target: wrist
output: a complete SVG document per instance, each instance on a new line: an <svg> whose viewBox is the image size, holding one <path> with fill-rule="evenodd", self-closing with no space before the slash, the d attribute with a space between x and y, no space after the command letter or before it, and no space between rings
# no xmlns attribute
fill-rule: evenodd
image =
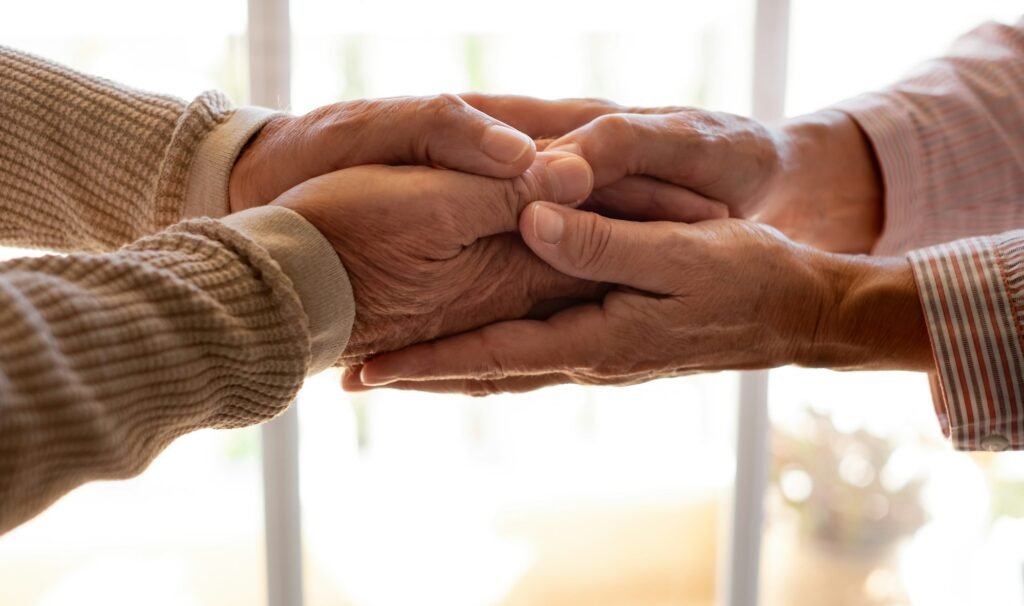
<svg viewBox="0 0 1024 606"><path fill-rule="evenodd" d="M881 232L883 217L881 173L871 143L853 119L838 110L824 110L819 112L785 121L775 132L782 167L765 201L765 211L757 218L780 229L791 239L833 252L869 253Z"/></svg>
<svg viewBox="0 0 1024 606"><path fill-rule="evenodd" d="M232 182L239 159L245 147L261 129L277 115L273 111L258 107L242 107L233 111L227 119L213 127L202 139L194 152L186 178L185 197L182 207L181 216L187 218L204 216L217 218L225 216L233 210L230 198Z"/></svg>
<svg viewBox="0 0 1024 606"><path fill-rule="evenodd" d="M821 276L822 294L817 323L813 334L807 339L797 362L801 366L850 370L906 370L927 371L935 369L929 338L913 272L909 262L903 257L878 258L820 253L815 262L817 275Z"/></svg>
<svg viewBox="0 0 1024 606"><path fill-rule="evenodd" d="M277 181L281 181L281 172L280 167L288 162L288 155L278 144L282 131L286 131L289 123L294 120L294 116L278 115L268 121L249 138L239 153L230 174L228 190L230 211L235 212L268 204L288 187L281 189ZM269 154L265 151L269 148L279 148L275 153ZM267 166L268 159L277 163L277 166Z"/></svg>
<svg viewBox="0 0 1024 606"><path fill-rule="evenodd" d="M223 220L225 224L244 234L267 252L288 279L297 296L308 323L311 359L308 374L314 374L332 365L342 356L351 335L355 310L353 290L347 273L332 245L320 231L300 214L280 205L262 207L231 215Z"/></svg>

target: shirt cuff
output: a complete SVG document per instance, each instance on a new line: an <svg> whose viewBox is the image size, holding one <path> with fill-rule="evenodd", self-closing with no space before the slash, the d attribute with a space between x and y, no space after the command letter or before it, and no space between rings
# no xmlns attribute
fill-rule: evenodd
<svg viewBox="0 0 1024 606"><path fill-rule="evenodd" d="M967 450L999 450L1024 448L1024 356L1020 341L1021 312L1024 296L1022 281L1024 277L1024 232L1013 232L1002 236L971 238L914 251L909 254L926 320L937 371L936 410L955 447Z"/></svg>
<svg viewBox="0 0 1024 606"><path fill-rule="evenodd" d="M884 93L871 93L844 101L832 107L850 116L858 125L870 141L882 172L884 192L884 219L883 230L871 254L876 255L902 254L913 246L913 239L922 232L921 220L923 215L918 209L918 200L922 185L921 180L926 173L921 164L923 153L914 117L909 110Z"/></svg>
<svg viewBox="0 0 1024 606"><path fill-rule="evenodd" d="M311 364L307 375L313 375L335 364L344 351L350 337L355 315L355 303L352 289L346 272L336 252L324 236L311 224L294 211L278 206L264 206L233 214L223 219L223 223L244 234L266 250L291 281L308 319L311 344Z"/></svg>
<svg viewBox="0 0 1024 606"><path fill-rule="evenodd" d="M230 117L211 131L199 145L190 167L183 210L183 218L206 217L220 218L229 214L229 183L230 175L238 156L249 141L267 122L282 113L259 107L243 107L234 111Z"/></svg>

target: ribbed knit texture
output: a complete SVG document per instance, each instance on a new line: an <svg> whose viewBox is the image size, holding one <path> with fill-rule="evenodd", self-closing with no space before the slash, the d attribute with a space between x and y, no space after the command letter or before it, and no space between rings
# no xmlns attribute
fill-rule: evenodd
<svg viewBox="0 0 1024 606"><path fill-rule="evenodd" d="M198 428L244 426L271 418L283 410L299 389L310 359L308 326L299 300L288 278L262 248L238 232L210 219L198 219L136 242L115 254L80 254L23 259L0 264L0 533L16 526L77 485L93 479L129 477L140 472L172 439Z"/></svg>
<svg viewBox="0 0 1024 606"><path fill-rule="evenodd" d="M0 534L25 521L73 488L90 480L128 477L138 473L175 438L194 429L238 427L264 421L283 411L297 392L314 356L323 367L343 350L351 322L334 325L328 301L338 301L342 316L351 316L351 292L336 253L312 226L285 209L261 209L236 219L234 227L209 219L196 219L147 237L181 218L187 189L223 197L212 208L227 204L223 176L229 174L234 152L258 125L258 116L236 121L226 98L207 92L189 104L173 98L139 92L0 47L0 244L68 250L100 250L0 263ZM307 271L291 275L281 268L300 265L286 256L300 256ZM192 172L215 176L197 187ZM316 312L312 329L304 306ZM291 235L276 233L278 225L287 225ZM111 249L135 241L116 253Z"/></svg>
<svg viewBox="0 0 1024 606"><path fill-rule="evenodd" d="M208 91L189 104L177 98L138 91L101 79L87 76L47 61L0 46L0 242L8 245L65 250L110 250L181 220L189 170L196 148L208 133L231 114L231 104L223 94Z"/></svg>

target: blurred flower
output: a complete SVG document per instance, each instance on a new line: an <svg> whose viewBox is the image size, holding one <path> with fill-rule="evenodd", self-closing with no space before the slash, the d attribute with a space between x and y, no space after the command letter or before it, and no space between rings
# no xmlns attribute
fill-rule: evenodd
<svg viewBox="0 0 1024 606"><path fill-rule="evenodd" d="M797 431L776 430L773 439L773 482L784 502L798 514L801 531L814 539L850 552L877 553L917 530L925 521L925 511L921 502L921 490L924 483L923 468L914 446L901 446L894 441L860 430L844 432L837 429L830 415L807 409L808 421Z"/></svg>

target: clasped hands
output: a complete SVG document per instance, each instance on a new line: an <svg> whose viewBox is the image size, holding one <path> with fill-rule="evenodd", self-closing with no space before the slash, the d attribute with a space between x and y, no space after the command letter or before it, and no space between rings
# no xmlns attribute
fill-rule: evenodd
<svg viewBox="0 0 1024 606"><path fill-rule="evenodd" d="M683 108L629 109L596 100L550 102L526 98L469 95L350 102L327 107L302 117L279 117L264 127L240 158L230 179L233 210L269 203L290 207L314 225L334 246L350 278L356 302L356 320L343 360L346 390L380 387L475 394L525 391L556 383L627 384L699 371L762 368L794 363L815 366L870 367L928 365L920 351L877 354L896 334L867 326L879 309L915 319L913 280L905 262L859 260L793 242L779 230L751 219L779 216L776 226L800 234L799 216L785 194L793 144L782 132L741 117Z"/></svg>

